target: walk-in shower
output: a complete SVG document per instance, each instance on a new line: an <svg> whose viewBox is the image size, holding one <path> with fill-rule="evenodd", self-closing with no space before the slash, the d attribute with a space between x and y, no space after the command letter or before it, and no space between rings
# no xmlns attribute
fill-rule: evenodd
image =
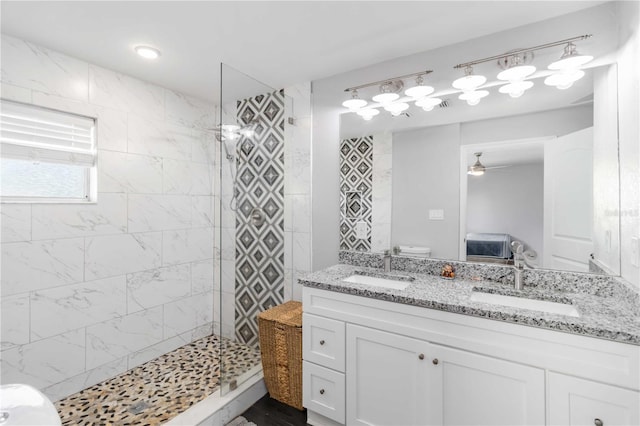
<svg viewBox="0 0 640 426"><path fill-rule="evenodd" d="M220 266L217 274L220 298L219 324L220 334L231 342L245 344L253 348L259 348L257 314L283 302L285 297L285 285L292 286L291 282L285 283L285 262L291 262L291 256L285 256L286 249L290 249L291 242L285 238L285 222L291 215L285 213L286 172L290 159L288 146L291 142L289 118L293 115L293 102L282 90L275 90L223 64L221 70L222 79L219 116L219 122L216 131L220 177L217 187L219 218L217 225L216 252L220 254ZM228 377L226 372L233 369L224 356L221 366L223 392L240 384L243 377ZM222 351L227 350L223 343Z"/></svg>
<svg viewBox="0 0 640 426"><path fill-rule="evenodd" d="M207 128L206 152L216 159L211 165L212 199L214 239L210 241L213 251L213 261L210 265L213 291L212 312L203 314L214 321L207 336L197 336L126 371L57 401L56 405L64 424L127 423L153 424L168 423L197 423L206 419L190 416L192 404L212 406L208 421L216 424L230 420L226 416L240 414L217 410L221 405L217 401L227 400L249 386L253 396L246 398L245 405L265 392L260 382L261 368L257 314L284 301L286 285L291 290L293 276L285 277L285 264L292 261L290 239L285 238L285 222L290 221L293 213L285 211L285 200L288 168L291 157L289 148L291 123L286 119L292 115L293 103L282 90L274 90L223 64L221 70L221 93L215 125ZM188 307L177 315L190 315Z"/></svg>
<svg viewBox="0 0 640 426"><path fill-rule="evenodd" d="M81 61L25 41L3 35L3 49L13 54L2 66L3 97L13 92L3 90L20 80L21 104L32 106L35 115L41 110L61 112L64 117L80 116L95 124L95 162L89 165L91 178L97 178L97 202L42 202L2 203L2 276L0 293L2 384L23 383L41 390L56 406L64 424L197 424L204 420L221 425L264 394L256 314L289 298L292 282L291 217L292 203L286 203L290 154L292 102L282 90L271 89L226 66L222 66L220 102L212 103ZM91 68L91 73L63 74L46 88L35 83L51 69L58 68L59 60ZM105 83L73 103L58 96L61 87L89 87L94 78ZM244 401L224 410L219 409L240 394ZM206 405L194 419L190 407ZM26 71L38 77L31 80L21 78ZM37 63L43 66L25 69L24 64Z"/></svg>

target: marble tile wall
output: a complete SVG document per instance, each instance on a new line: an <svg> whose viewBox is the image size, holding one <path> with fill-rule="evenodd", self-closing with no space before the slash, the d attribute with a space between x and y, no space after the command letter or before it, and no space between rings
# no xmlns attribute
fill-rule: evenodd
<svg viewBox="0 0 640 426"><path fill-rule="evenodd" d="M371 251L375 253L383 252L391 248L391 241L392 183L392 134L388 132L373 135L373 155L372 212Z"/></svg>
<svg viewBox="0 0 640 426"><path fill-rule="evenodd" d="M312 122L311 99L311 82L306 82L285 88L285 116L294 118L293 124L285 121L285 147L284 156L285 166L284 199L285 206L284 219L285 242L284 249L284 272L285 276L284 293L284 301L295 300L301 301L302 295L302 286L298 283L297 278L311 271L311 210L311 128Z"/></svg>
<svg viewBox="0 0 640 426"><path fill-rule="evenodd" d="M97 118L98 172L98 201L94 204L1 204L1 378L3 383L19 382L34 385L56 400L213 332L214 223L215 139L209 130L215 126L215 106L170 90L81 61L19 39L2 35L1 97Z"/></svg>

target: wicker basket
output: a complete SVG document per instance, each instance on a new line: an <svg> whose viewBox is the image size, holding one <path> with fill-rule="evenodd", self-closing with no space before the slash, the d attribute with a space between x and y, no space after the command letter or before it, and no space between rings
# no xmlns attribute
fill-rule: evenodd
<svg viewBox="0 0 640 426"><path fill-rule="evenodd" d="M290 301L259 313L258 315L259 335L264 378L267 389L271 397L281 402L301 410L303 409L302 402L302 306L300 302Z"/></svg>

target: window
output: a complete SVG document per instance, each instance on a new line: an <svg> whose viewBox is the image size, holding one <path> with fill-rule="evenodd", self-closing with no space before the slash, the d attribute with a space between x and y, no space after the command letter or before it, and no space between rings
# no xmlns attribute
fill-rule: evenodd
<svg viewBox="0 0 640 426"><path fill-rule="evenodd" d="M95 192L96 161L95 122L93 118L52 110L31 105L1 100L0 108L0 195L3 202L84 202L91 201Z"/></svg>

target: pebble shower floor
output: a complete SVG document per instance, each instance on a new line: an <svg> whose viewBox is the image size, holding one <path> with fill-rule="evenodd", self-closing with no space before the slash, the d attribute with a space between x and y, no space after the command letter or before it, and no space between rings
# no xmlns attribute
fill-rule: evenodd
<svg viewBox="0 0 640 426"><path fill-rule="evenodd" d="M222 342L225 381L237 377L260 364L260 351L240 343L214 336L208 336L181 347L119 375L69 396L55 403L63 425L159 425L169 420L216 391L220 384L220 346Z"/></svg>

